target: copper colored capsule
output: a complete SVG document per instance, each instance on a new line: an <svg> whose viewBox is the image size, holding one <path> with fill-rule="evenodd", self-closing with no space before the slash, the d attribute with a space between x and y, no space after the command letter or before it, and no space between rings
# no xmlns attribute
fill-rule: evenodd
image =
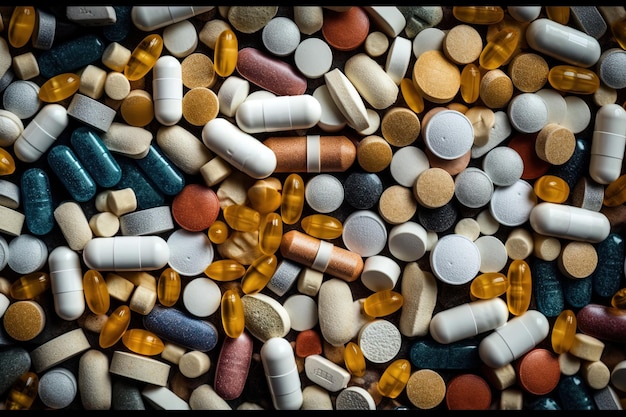
<svg viewBox="0 0 626 417"><path fill-rule="evenodd" d="M263 143L275 153L277 161L275 172L279 173L292 172L345 172L350 168L356 159L357 152L355 144L344 136L324 136L311 135L307 136L277 137L269 137Z"/></svg>

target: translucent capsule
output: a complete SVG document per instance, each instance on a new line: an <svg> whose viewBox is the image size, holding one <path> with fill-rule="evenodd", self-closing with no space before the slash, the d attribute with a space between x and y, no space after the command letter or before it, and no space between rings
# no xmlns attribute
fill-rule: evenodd
<svg viewBox="0 0 626 417"><path fill-rule="evenodd" d="M34 7L30 6L16 6L13 10L9 23L7 37L11 46L15 48L20 48L26 45L31 38L36 24L36 11Z"/></svg>
<svg viewBox="0 0 626 417"><path fill-rule="evenodd" d="M247 269L241 282L243 294L252 294L257 293L265 287L275 272L277 267L277 260L276 256L272 254L273 255L263 255L252 262Z"/></svg>
<svg viewBox="0 0 626 417"><path fill-rule="evenodd" d="M612 296L611 301L611 305L616 308L621 309L626 309L626 288L621 288Z"/></svg>
<svg viewBox="0 0 626 417"><path fill-rule="evenodd" d="M304 181L300 175L292 172L284 181L281 203L281 216L284 223L289 225L297 223L301 216L304 207L305 197L305 186Z"/></svg>
<svg viewBox="0 0 626 417"><path fill-rule="evenodd" d="M491 70L498 68L508 61L520 44L520 32L515 28L509 27L505 27L496 34L484 47L479 57L479 62L480 66L486 69Z"/></svg>
<svg viewBox="0 0 626 417"><path fill-rule="evenodd" d="M134 328L126 331L123 335L122 340L124 345L130 350L141 355L152 356L160 354L164 348L164 343L157 335L150 331L139 328Z"/></svg>
<svg viewBox="0 0 626 417"><path fill-rule="evenodd" d="M259 228L259 248L263 254L270 255L275 253L279 249L283 233L283 224L281 216L278 213L272 212L264 216Z"/></svg>
<svg viewBox="0 0 626 417"><path fill-rule="evenodd" d="M410 109L419 114L423 111L425 107L423 98L415 86L412 80L408 78L403 78L400 83L400 89L403 97L406 103Z"/></svg>
<svg viewBox="0 0 626 417"><path fill-rule="evenodd" d="M222 282L232 281L240 278L246 273L246 268L240 263L231 259L224 259L220 260L214 261L205 268L204 273L211 279Z"/></svg>
<svg viewBox="0 0 626 417"><path fill-rule="evenodd" d="M512 315L518 316L527 311L529 307L532 293L532 279L530 267L525 260L517 259L511 262L508 269L507 276L509 283L509 287L506 292L507 306Z"/></svg>
<svg viewBox="0 0 626 417"><path fill-rule="evenodd" d="M403 295L392 290L381 290L375 292L367 297L364 301L363 308L366 314L371 317L381 317L389 315L395 312L401 308L403 304Z"/></svg>
<svg viewBox="0 0 626 417"><path fill-rule="evenodd" d="M592 94L596 92L600 86L600 80L597 74L592 70L585 68L566 65L558 65L551 68L548 74L548 81L553 88L562 92L577 94Z"/></svg>
<svg viewBox="0 0 626 417"><path fill-rule="evenodd" d="M98 315L105 314L108 312L110 305L110 297L106 281L100 272L89 268L83 275L83 287L87 304L89 308L93 313Z"/></svg>
<svg viewBox="0 0 626 417"><path fill-rule="evenodd" d="M243 333L245 326L245 321L243 304L238 288L231 288L224 292L221 299L221 319L224 330L227 336L231 338L238 338Z"/></svg>
<svg viewBox="0 0 626 417"><path fill-rule="evenodd" d="M62 73L47 80L40 88L38 96L41 101L49 103L55 103L66 99L72 96L79 90L80 84L80 78L78 75L71 73Z"/></svg>
<svg viewBox="0 0 626 417"><path fill-rule="evenodd" d="M488 299L498 297L506 293L509 286L509 281L507 276L499 272L487 272L479 275L473 279L470 285L470 292L473 297L480 299Z"/></svg>
<svg viewBox="0 0 626 417"><path fill-rule="evenodd" d="M379 379L377 387L379 393L383 396L390 398L396 398L404 389L409 379L411 372L411 365L408 359L397 359L387 367Z"/></svg>
<svg viewBox="0 0 626 417"><path fill-rule="evenodd" d="M13 158L10 153L3 148L0 148L0 176L9 175L15 172L16 167L15 162Z"/></svg>
<svg viewBox="0 0 626 417"><path fill-rule="evenodd" d="M230 230L227 224L220 220L216 220L209 228L207 233L210 241L215 244L220 244L225 242L229 235Z"/></svg>
<svg viewBox="0 0 626 417"><path fill-rule="evenodd" d="M458 20L470 24L478 24L489 25L498 23L504 19L504 11L502 7L498 6L455 6L452 8L453 16Z"/></svg>
<svg viewBox="0 0 626 417"><path fill-rule="evenodd" d="M157 285L157 296L159 301L163 306L170 307L174 305L178 301L181 291L182 283L181 278L179 273L170 267L168 267L160 274Z"/></svg>
<svg viewBox="0 0 626 417"><path fill-rule="evenodd" d="M143 77L153 68L161 54L163 47L163 40L160 35L154 33L146 36L133 51L124 69L124 74L129 81L135 81L140 79Z"/></svg>
<svg viewBox="0 0 626 417"><path fill-rule="evenodd" d="M21 189L23 205L23 211L25 216L26 224L31 233L38 235L45 235L52 231L55 224L54 213L55 206L52 195L48 174L43 170L36 167L26 169L22 174L21 179Z"/></svg>
<svg viewBox="0 0 626 417"><path fill-rule="evenodd" d="M41 271L37 271L22 276L16 280L11 284L9 289L11 297L16 300L26 300L33 299L50 288L51 284L48 273Z"/></svg>
<svg viewBox="0 0 626 417"><path fill-rule="evenodd" d="M481 79L480 71L477 65L473 63L465 65L461 73L461 80L460 89L461 95L464 101L469 104L474 103L478 98Z"/></svg>
<svg viewBox="0 0 626 417"><path fill-rule="evenodd" d="M565 180L557 176L547 174L538 178L535 182L533 188L537 197L545 201L555 203L563 203L568 199L570 191L569 186Z"/></svg>
<svg viewBox="0 0 626 417"><path fill-rule="evenodd" d="M323 214L312 214L301 219L301 226L305 232L311 236L321 239L334 239L340 237L343 231L343 225L337 218Z"/></svg>
<svg viewBox="0 0 626 417"><path fill-rule="evenodd" d="M569 21L570 15L570 6L545 6L545 10L546 14L549 19L554 21L563 25L567 25Z"/></svg>
<svg viewBox="0 0 626 417"><path fill-rule="evenodd" d="M247 194L251 207L263 214L275 211L280 207L281 199L281 195L280 188L282 188L280 181L276 179L279 188L277 188L271 183L269 179L262 180L258 180L248 189Z"/></svg>
<svg viewBox="0 0 626 417"><path fill-rule="evenodd" d="M224 218L229 227L235 230L245 232L254 232L259 230L261 216L259 212L245 205L234 204L228 206L223 209Z"/></svg>
<svg viewBox="0 0 626 417"><path fill-rule="evenodd" d="M5 406L6 410L26 410L30 409L38 394L39 379L37 375L31 371L27 371L20 376L11 386L5 402Z"/></svg>
<svg viewBox="0 0 626 417"><path fill-rule="evenodd" d="M131 316L130 308L126 305L120 305L117 309L112 312L104 323L99 336L99 344L101 348L107 348L113 346L120 340L130 324Z"/></svg>
<svg viewBox="0 0 626 417"><path fill-rule="evenodd" d="M603 199L603 205L610 207L615 207L620 205L626 202L626 174L620 176L605 187Z"/></svg>
<svg viewBox="0 0 626 417"><path fill-rule="evenodd" d="M366 363L365 358L359 345L353 342L348 342L344 350L344 362L347 370L353 375L357 377L360 377L364 375L366 370Z"/></svg>
<svg viewBox="0 0 626 417"><path fill-rule="evenodd" d="M626 16L618 19L610 24L610 29L613 37L620 46L621 48L626 50Z"/></svg>
<svg viewBox="0 0 626 417"><path fill-rule="evenodd" d="M568 352L574 341L577 328L577 321L575 313L569 309L565 309L557 317L552 328L551 341L552 347L555 353L559 354Z"/></svg>
<svg viewBox="0 0 626 417"><path fill-rule="evenodd" d="M236 67L238 56L238 42L237 37L233 30L229 29L224 29L218 36L215 43L214 56L213 63L214 61L214 69L217 74L222 77L228 77L233 73Z"/></svg>

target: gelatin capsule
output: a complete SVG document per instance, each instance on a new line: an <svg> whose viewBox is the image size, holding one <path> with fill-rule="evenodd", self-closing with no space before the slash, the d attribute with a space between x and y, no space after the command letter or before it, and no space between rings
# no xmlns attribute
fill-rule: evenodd
<svg viewBox="0 0 626 417"><path fill-rule="evenodd" d="M0 148L0 176L9 175L15 172L16 167L15 162L13 158L10 153L3 148Z"/></svg>
<svg viewBox="0 0 626 417"><path fill-rule="evenodd" d="M365 358L359 345L353 342L348 342L344 350L344 361L346 368L350 374L355 376L360 377L364 375L366 370L366 363Z"/></svg>
<svg viewBox="0 0 626 417"><path fill-rule="evenodd" d="M626 288L621 288L612 296L611 301L611 305L616 308L621 309L626 309Z"/></svg>
<svg viewBox="0 0 626 417"><path fill-rule="evenodd" d="M45 272L41 271L37 271L22 276L13 282L11 284L9 290L11 297L16 300L28 300L33 299L44 292L49 289L51 285L49 275Z"/></svg>
<svg viewBox="0 0 626 417"><path fill-rule="evenodd" d="M26 45L31 38L35 27L36 19L36 12L34 7L30 6L16 6L13 10L9 23L7 37L11 46L15 48L20 48Z"/></svg>
<svg viewBox="0 0 626 417"><path fill-rule="evenodd" d="M238 56L238 40L236 35L232 29L224 29L218 36L215 43L214 56L214 69L217 74L222 77L228 77L233 73L236 67Z"/></svg>
<svg viewBox="0 0 626 417"><path fill-rule="evenodd" d="M99 134L84 126L74 129L70 138L70 143L76 155L87 171L92 177L97 184L104 188L111 188L121 181L122 171L114 156L107 148Z"/></svg>
<svg viewBox="0 0 626 417"><path fill-rule="evenodd" d="M28 371L20 376L11 386L6 399L5 406L6 410L29 410L37 397L38 393L39 378L34 372Z"/></svg>
<svg viewBox="0 0 626 417"><path fill-rule="evenodd" d="M301 226L305 232L311 236L321 239L333 239L338 238L342 235L343 229L343 225L337 218L323 214L312 214L301 219Z"/></svg>
<svg viewBox="0 0 626 417"><path fill-rule="evenodd" d="M614 22L610 25L610 29L613 37L622 49L626 49L626 17L619 19Z"/></svg>
<svg viewBox="0 0 626 417"><path fill-rule="evenodd" d="M552 347L555 353L559 354L568 352L574 341L577 329L577 321L575 313L569 309L565 309L557 317L554 323L552 331L551 340Z"/></svg>
<svg viewBox="0 0 626 417"><path fill-rule="evenodd" d="M367 297L364 301L363 308L366 314L371 317L381 317L389 315L395 312L401 308L403 304L403 295L392 290L380 290L382 291L377 291Z"/></svg>
<svg viewBox="0 0 626 417"><path fill-rule="evenodd" d="M38 235L44 235L50 232L53 228L55 224L54 215L54 205L48 176L46 172L39 168L29 168L23 172L21 179L21 189L24 213L26 224L31 233Z"/></svg>
<svg viewBox="0 0 626 417"><path fill-rule="evenodd" d="M261 217L259 212L247 206L243 205L234 204L224 208L223 211L224 218L229 227L235 230L245 232L254 232L259 230Z"/></svg>
<svg viewBox="0 0 626 417"><path fill-rule="evenodd" d="M41 101L49 103L55 103L66 99L70 97L78 91L80 86L80 77L73 73L61 73L47 80L40 88L38 96Z"/></svg>
<svg viewBox="0 0 626 417"><path fill-rule="evenodd" d="M246 273L246 268L240 263L231 259L224 259L220 260L214 261L205 268L204 273L211 279L222 282L232 281L240 278Z"/></svg>
<svg viewBox="0 0 626 417"><path fill-rule="evenodd" d="M183 173L167 158L157 146L153 144L149 148L146 156L136 160L137 165L143 170L146 175L159 189L164 195L175 196L185 187L185 181Z"/></svg>
<svg viewBox="0 0 626 417"><path fill-rule="evenodd" d="M164 343L157 335L147 330L139 328L134 328L126 331L123 335L122 340L124 345L130 350L138 354L143 355L152 356L160 354L164 348Z"/></svg>
<svg viewBox="0 0 626 417"><path fill-rule="evenodd" d="M153 68L161 54L163 47L163 38L158 34L149 34L141 41L133 51L129 60L124 69L124 74L129 81L135 81L142 78Z"/></svg>
<svg viewBox="0 0 626 417"><path fill-rule="evenodd" d="M406 359L397 359L387 367L379 379L377 387L379 393L383 396L390 398L396 398L404 389L409 379L411 372L411 363Z"/></svg>
<svg viewBox="0 0 626 417"><path fill-rule="evenodd" d="M486 69L491 70L498 68L508 61L520 44L520 34L518 30L514 28L503 28L485 45L479 57L479 62L480 66Z"/></svg>
<svg viewBox="0 0 626 417"><path fill-rule="evenodd" d="M276 211L280 207L281 199L281 190L282 186L279 180L276 179L279 188L277 188L268 180L258 180L248 189L247 194L251 207L263 214Z"/></svg>
<svg viewBox="0 0 626 417"><path fill-rule="evenodd" d="M49 152L47 156L47 161L49 166L59 179L74 200L78 202L86 202L95 196L97 188L96 183L71 148L65 145L55 145Z"/></svg>
<svg viewBox="0 0 626 417"><path fill-rule="evenodd" d="M83 275L83 287L87 304L90 310L95 314L100 315L105 314L108 312L110 305L110 297L106 281L100 272L89 268Z"/></svg>
<svg viewBox="0 0 626 417"><path fill-rule="evenodd" d="M284 180L281 204L281 215L284 223L289 225L294 224L299 221L304 207L305 197L305 185L301 176L295 173L292 173Z"/></svg>
<svg viewBox="0 0 626 417"><path fill-rule="evenodd" d="M241 282L243 294L252 294L257 293L265 287L275 272L277 267L277 256L273 255L263 255L252 262L246 271Z"/></svg>
<svg viewBox="0 0 626 417"><path fill-rule="evenodd" d="M545 6L545 10L546 14L549 19L554 21L563 25L567 25L569 21L570 15L570 6Z"/></svg>
<svg viewBox="0 0 626 417"><path fill-rule="evenodd" d="M546 174L536 180L533 187L537 197L545 201L555 203L563 203L568 199L570 191L568 184L561 177Z"/></svg>
<svg viewBox="0 0 626 417"><path fill-rule="evenodd" d="M226 223L220 220L216 220L209 228L207 233L210 241L215 244L220 244L225 242L229 236L230 229Z"/></svg>
<svg viewBox="0 0 626 417"><path fill-rule="evenodd" d="M508 269L507 276L509 283L509 287L506 293L507 305L511 314L518 316L526 312L529 308L532 292L532 278L530 268L527 262L523 260L517 259L512 261Z"/></svg>
<svg viewBox="0 0 626 417"><path fill-rule="evenodd" d="M620 205L626 202L626 174L620 176L605 187L603 199L603 205L610 207L615 207Z"/></svg>
<svg viewBox="0 0 626 417"><path fill-rule="evenodd" d="M498 23L504 19L504 11L502 7L498 6L453 6L452 11L455 18L465 23L472 24L478 24L489 25Z"/></svg>
<svg viewBox="0 0 626 417"><path fill-rule="evenodd" d="M509 287L509 281L507 276L499 272L487 272L479 275L473 279L470 285L470 292L473 297L480 299L488 299L498 297L506 293Z"/></svg>
<svg viewBox="0 0 626 417"><path fill-rule="evenodd" d="M109 315L103 326L99 336L99 344L101 348L107 348L113 346L120 340L130 324L131 316L130 308L126 305L121 305Z"/></svg>
<svg viewBox="0 0 626 417"><path fill-rule="evenodd" d="M598 76L594 71L584 68L567 65L558 65L551 68L548 74L548 81L553 88L562 92L577 94L592 94L596 92L600 86L600 80Z"/></svg>
<svg viewBox="0 0 626 417"><path fill-rule="evenodd" d="M163 306L170 307L176 304L180 296L182 284L182 281L179 273L170 267L168 267L160 274L157 286L157 296L159 301Z"/></svg>
<svg viewBox="0 0 626 417"><path fill-rule="evenodd" d="M272 212L265 215L259 227L259 248L263 254L270 255L275 253L280 246L283 233L283 224L281 216L278 213Z"/></svg>
<svg viewBox="0 0 626 417"><path fill-rule="evenodd" d="M415 86L412 80L408 78L403 78L400 83L400 89L403 97L406 103L410 109L419 114L423 111L425 106L423 98Z"/></svg>
<svg viewBox="0 0 626 417"><path fill-rule="evenodd" d="M478 67L475 63L470 63L465 65L461 73L461 80L460 89L461 95L464 101L469 104L476 102L479 96L480 90L481 75Z"/></svg>
<svg viewBox="0 0 626 417"><path fill-rule="evenodd" d="M221 318L224 330L227 336L231 338L238 338L243 332L245 327L244 306L237 288L232 288L227 290L226 290L222 296L221 303Z"/></svg>

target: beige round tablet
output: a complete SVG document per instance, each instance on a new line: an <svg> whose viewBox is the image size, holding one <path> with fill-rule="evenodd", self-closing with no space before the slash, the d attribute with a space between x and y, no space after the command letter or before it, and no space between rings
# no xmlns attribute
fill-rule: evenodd
<svg viewBox="0 0 626 417"><path fill-rule="evenodd" d="M413 188L414 195L418 202L423 206L429 208L439 208L450 202L454 195L455 185L453 177L448 172L441 168L429 168L424 171L418 176Z"/></svg>
<svg viewBox="0 0 626 417"><path fill-rule="evenodd" d="M605 346L604 342L592 336L582 333L575 333L574 339L570 348L569 353L583 360L590 361L598 361L601 359Z"/></svg>
<svg viewBox="0 0 626 417"><path fill-rule="evenodd" d="M393 185L384 190L380 197L378 210L381 217L387 222L391 224L398 224L403 223L411 219L416 212L418 204L413 194L413 191L409 188L398 185Z"/></svg>
<svg viewBox="0 0 626 417"><path fill-rule="evenodd" d="M547 261L552 261L558 258L561 251L561 241L554 237L543 235L533 232L533 254L538 258Z"/></svg>
<svg viewBox="0 0 626 417"><path fill-rule="evenodd" d="M463 65L474 62L479 58L483 48L483 42L480 33L472 26L464 24L460 24L453 27L448 31L443 41L443 51L447 58L458 65Z"/></svg>
<svg viewBox="0 0 626 417"><path fill-rule="evenodd" d="M454 233L466 236L468 238L474 242L480 235L480 226L476 219L468 217L459 220L456 224L454 228Z"/></svg>
<svg viewBox="0 0 626 417"><path fill-rule="evenodd" d="M386 52L389 47L389 39L386 34L380 31L372 31L367 37L364 44L365 50L368 55L374 58L378 57L382 55Z"/></svg>
<svg viewBox="0 0 626 417"><path fill-rule="evenodd" d="M598 257L596 249L590 242L571 241L562 247L561 253L558 259L558 266L562 273L571 278L578 279L589 277L595 271L598 261Z"/></svg>
<svg viewBox="0 0 626 417"><path fill-rule="evenodd" d="M446 392L446 385L444 380L441 375L433 370L427 369L420 369L411 374L406 386L406 394L412 404L419 409L432 409L438 406L444 400Z"/></svg>
<svg viewBox="0 0 626 417"><path fill-rule="evenodd" d="M182 103L183 107L183 117L191 124L197 126L203 126L216 117L219 111L219 101L217 95L210 89L203 87L196 87L189 90L183 97Z"/></svg>
<svg viewBox="0 0 626 417"><path fill-rule="evenodd" d="M357 160L362 169L368 172L379 172L388 167L392 160L393 154L390 144L386 140L379 136L375 135L371 135L362 139L357 146Z"/></svg>
<svg viewBox="0 0 626 417"><path fill-rule="evenodd" d="M123 73L113 71L108 73L105 81L104 88L105 94L110 98L114 100L122 100L127 97L131 90L130 82Z"/></svg>
<svg viewBox="0 0 626 417"><path fill-rule="evenodd" d="M381 121L381 130L383 138L392 145L399 147L410 145L417 139L420 133L421 125L420 121L416 113L407 108L401 107L393 107L385 113Z"/></svg>
<svg viewBox="0 0 626 417"><path fill-rule="evenodd" d="M137 127L146 127L154 118L154 105L151 94L144 90L138 89L130 92L122 102L120 109L121 116L127 124Z"/></svg>
<svg viewBox="0 0 626 417"><path fill-rule="evenodd" d="M475 106L468 109L464 114L470 121L474 130L474 145L481 146L486 144L489 138L490 133L495 124L495 112L491 109L485 106Z"/></svg>
<svg viewBox="0 0 626 417"><path fill-rule="evenodd" d="M460 70L458 66L446 58L442 51L436 50L432 50L421 53L414 65L412 74L415 86L424 98L435 103L446 103L452 100L456 95L460 87Z"/></svg>
<svg viewBox="0 0 626 417"><path fill-rule="evenodd" d="M533 53L521 53L514 57L509 64L508 69L508 74L514 86L519 90L523 92L535 92L543 88L547 81L548 77L549 67L547 61L540 55Z"/></svg>
<svg viewBox="0 0 626 417"><path fill-rule="evenodd" d="M182 78L183 85L190 89L201 87L211 88L215 83L216 79L216 75L213 62L209 56L203 53L193 53L184 58L181 64Z"/></svg>
<svg viewBox="0 0 626 417"><path fill-rule="evenodd" d="M485 105L492 109L498 109L506 107L512 97L514 91L514 87L510 77L500 69L493 69L484 74L481 80L479 90L479 95Z"/></svg>
<svg viewBox="0 0 626 417"><path fill-rule="evenodd" d="M535 141L535 150L538 157L543 160L553 165L562 165L568 161L572 156L576 147L576 139L574 133L569 129L555 123L549 123L540 130Z"/></svg>
<svg viewBox="0 0 626 417"><path fill-rule="evenodd" d="M530 231L524 228L514 228L509 234L505 242L505 247L507 254L510 259L525 259L533 253L534 245L533 237Z"/></svg>
<svg viewBox="0 0 626 417"><path fill-rule="evenodd" d="M30 300L12 302L6 310L3 316L3 323L6 333L11 337L18 341L28 341L33 339L43 331L46 320L46 316L44 310L37 302Z"/></svg>

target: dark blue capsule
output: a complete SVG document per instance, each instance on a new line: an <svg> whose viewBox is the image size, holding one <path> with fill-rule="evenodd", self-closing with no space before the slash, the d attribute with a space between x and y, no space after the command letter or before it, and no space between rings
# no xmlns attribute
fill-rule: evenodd
<svg viewBox="0 0 626 417"><path fill-rule="evenodd" d="M132 6L127 6L115 5L114 8L116 16L116 22L111 25L103 26L102 32L104 37L111 42L119 42L123 41L131 30L132 24L131 14Z"/></svg>
<svg viewBox="0 0 626 417"><path fill-rule="evenodd" d="M568 161L561 165L554 165L550 167L548 174L557 176L565 180L571 190L573 190L580 178L584 175L588 173L589 161L590 161L591 147L589 141L581 138L577 138L574 152Z"/></svg>
<svg viewBox="0 0 626 417"><path fill-rule="evenodd" d="M178 194L183 188L185 184L184 174L159 150L157 146L151 145L147 154L144 158L138 159L135 162L160 190L163 194L172 196Z"/></svg>
<svg viewBox="0 0 626 417"><path fill-rule="evenodd" d="M562 376L556 388L562 405L564 410L595 410L597 409L593 400L590 388L586 384L581 377L575 374L576 375Z"/></svg>
<svg viewBox="0 0 626 417"><path fill-rule="evenodd" d="M131 188L135 193L137 204L137 209L140 210L161 206L165 204L165 200L164 196L156 186L145 175L133 159L123 156L117 156L116 158L122 170L122 178L114 188L119 189Z"/></svg>
<svg viewBox="0 0 626 417"><path fill-rule="evenodd" d="M592 296L592 276L577 279L567 278L562 280L565 301L567 305L574 309L582 308L591 302Z"/></svg>
<svg viewBox="0 0 626 417"><path fill-rule="evenodd" d="M411 346L409 359L412 365L418 368L437 369L452 369L457 370L464 369L474 369L479 367L482 362L479 356L478 349L478 341L473 339L466 339L448 344L442 344L430 339L423 339L416 342Z"/></svg>
<svg viewBox="0 0 626 417"><path fill-rule="evenodd" d="M174 308L167 308L159 305L155 305L148 315L143 316L143 324L147 330L151 331L159 336L189 349L205 352L213 349L217 343L218 336L216 327L210 322L189 315L184 312Z"/></svg>
<svg viewBox="0 0 626 417"><path fill-rule="evenodd" d="M609 298L613 296L621 287L621 282L624 275L624 268L625 248L624 239L618 234L614 233L610 233L606 239L598 243L596 247L598 258L597 266L591 277L592 279L592 288L594 293L600 297Z"/></svg>
<svg viewBox="0 0 626 417"><path fill-rule="evenodd" d="M563 278L558 268L557 260L548 261L537 258L533 258L531 262L531 274L533 278L533 291L537 309L547 317L557 317L564 309L565 303L563 290L561 282Z"/></svg>
<svg viewBox="0 0 626 417"><path fill-rule="evenodd" d="M110 188L116 185L120 181L122 174L121 168L98 134L94 131L86 127L79 127L73 131L70 140L71 145L78 158L89 173L98 185L104 188Z"/></svg>
<svg viewBox="0 0 626 417"><path fill-rule="evenodd" d="M42 52L37 59L41 77L48 79L60 74L71 72L84 67L95 62L100 61L105 48L105 44L99 36L91 34L87 34L59 44L46 51Z"/></svg>
<svg viewBox="0 0 626 417"><path fill-rule="evenodd" d="M65 145L56 145L50 149L47 158L48 164L75 201L80 202L84 202L89 200L95 196L97 187L95 182L74 153L71 148Z"/></svg>
<svg viewBox="0 0 626 417"><path fill-rule="evenodd" d="M55 222L54 217L54 205L48 176L45 171L39 168L30 168L23 172L21 179L21 189L25 219L26 224L30 232L35 235L44 235L50 232L54 226Z"/></svg>

